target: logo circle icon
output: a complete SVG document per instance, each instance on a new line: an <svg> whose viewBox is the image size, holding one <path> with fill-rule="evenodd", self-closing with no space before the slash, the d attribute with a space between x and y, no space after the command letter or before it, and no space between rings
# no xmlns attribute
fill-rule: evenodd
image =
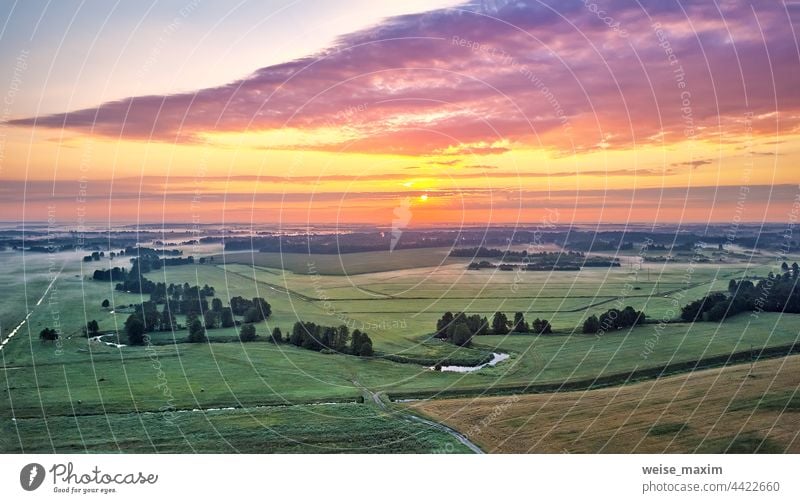
<svg viewBox="0 0 800 503"><path fill-rule="evenodd" d="M23 489L27 491L33 491L40 487L45 477L45 469L41 464L35 463L30 463L23 467L20 473L20 483Z"/></svg>

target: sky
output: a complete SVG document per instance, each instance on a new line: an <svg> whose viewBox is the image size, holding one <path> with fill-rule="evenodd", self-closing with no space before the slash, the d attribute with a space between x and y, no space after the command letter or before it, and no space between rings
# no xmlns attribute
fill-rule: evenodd
<svg viewBox="0 0 800 503"><path fill-rule="evenodd" d="M0 3L0 221L55 221L70 229L88 222L165 222L289 224L368 224L388 226L401 217L407 226L611 222L787 222L797 218L800 193L800 89L800 5L775 1L691 1L553 0L531 1L325 1L213 2L200 0L134 1L33 1Z"/></svg>

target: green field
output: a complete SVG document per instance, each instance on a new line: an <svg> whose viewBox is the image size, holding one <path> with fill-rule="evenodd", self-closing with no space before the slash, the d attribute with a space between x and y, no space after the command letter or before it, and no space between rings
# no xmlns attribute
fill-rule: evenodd
<svg viewBox="0 0 800 503"><path fill-rule="evenodd" d="M417 268L435 267L455 261L448 257L449 248L427 248L425 249L403 249L392 251L379 251L339 254L316 254L312 255L297 253L241 252L232 252L214 256L215 263L232 264L243 264L249 266L290 271L297 274L352 275Z"/></svg>
<svg viewBox="0 0 800 503"><path fill-rule="evenodd" d="M1 431L0 452L83 452L94 453L127 452L188 453L199 452L238 453L296 453L311 452L334 453L409 453L430 452L450 441L448 436L433 429L417 426L387 413L382 413L363 405L351 404L312 405L208 411L187 411L168 416L161 414L111 414L73 417L57 416L46 421L21 419L12 425L6 420ZM457 442L452 452L470 452Z"/></svg>
<svg viewBox="0 0 800 503"><path fill-rule="evenodd" d="M431 452L446 434L396 417L368 402L359 404L366 390L388 397L500 394L532 385L567 382L792 343L798 340L800 316L763 313L756 319L744 313L720 323L671 323L660 329L655 323L594 337L575 331L586 316L628 304L645 311L651 319L676 317L674 297L682 304L726 287L729 279L767 273L771 264L702 264L687 272L687 263L658 264L637 273L628 267L565 272L467 271L463 260L449 260L441 267L426 261L444 257L425 250L400 250L390 263L383 252L344 257L362 272L345 275L334 272L339 256L313 256L318 272L275 269L274 257L265 257L258 266L215 259L213 264L170 266L146 275L153 281L212 285L225 304L233 296L264 296L272 306L273 316L256 327L261 340L244 344L236 340L236 329L210 329L208 344L185 344L186 331L151 334L153 346L113 348L80 336L85 321L97 319L103 332L120 331L129 312L99 307L107 297L115 307L143 301L139 295L114 291L112 285L85 279L99 263L82 264L78 254L30 255L6 254L5 291L28 291L2 305L2 327L16 327L25 317L25 298L31 316L1 353L0 412L4 441L0 451L52 452L113 451L148 452L324 452L344 450L394 452ZM471 348L460 348L429 337L444 310L485 313L524 311L529 321L536 317L552 320L554 335L479 336ZM284 344L276 346L263 338L277 325L286 333L298 319L326 325L344 324L367 331L375 343L376 357L369 359L313 352ZM499 365L466 374L428 370L433 361L480 362L492 351L511 354ZM176 423L187 436L165 434L157 425L163 409L182 415ZM40 343L38 331L57 322L64 337L57 343ZM363 422L374 435L349 433L353 421ZM51 278L52 262L61 271L48 294L43 297ZM236 408L204 413L177 410ZM325 411L325 422L312 418L315 411ZM310 258L302 255L291 258L297 266Z"/></svg>

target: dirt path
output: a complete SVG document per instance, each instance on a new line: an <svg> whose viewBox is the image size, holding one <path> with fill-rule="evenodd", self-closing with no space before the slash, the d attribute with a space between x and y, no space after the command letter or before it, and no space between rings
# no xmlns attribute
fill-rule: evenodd
<svg viewBox="0 0 800 503"><path fill-rule="evenodd" d="M362 385L356 380L352 380L353 384L360 388L364 394L365 400L370 400L381 410L410 421L420 423L445 433L453 437L459 442L477 454L483 454L484 452L464 435L452 428L443 424L429 420L407 412L390 409L380 396L380 394L371 391Z"/></svg>

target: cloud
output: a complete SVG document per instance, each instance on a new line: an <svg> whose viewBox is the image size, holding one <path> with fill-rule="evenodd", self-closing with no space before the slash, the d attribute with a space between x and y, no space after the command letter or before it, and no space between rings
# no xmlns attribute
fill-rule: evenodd
<svg viewBox="0 0 800 503"><path fill-rule="evenodd" d="M650 141L676 142L687 139L716 138L751 130L755 135L797 126L798 115L784 112L800 109L800 94L796 90L800 69L790 23L780 2L673 2L607 0L602 7L623 27L627 37L610 28L580 1L495 2L489 11L471 5L391 18L372 28L345 36L329 49L310 57L262 68L246 78L221 86L172 95L133 97L82 110L10 121L12 125L64 129L125 139L191 143L214 142L214 133L279 131L289 128L308 132L314 139L321 130L341 133L343 140L297 141L263 146L273 148L423 155L482 155L503 153L522 145L565 152L625 147Z"/></svg>
<svg viewBox="0 0 800 503"><path fill-rule="evenodd" d="M442 161L435 161L428 163L434 165L447 166L451 166L456 165L462 162L462 160L460 159L450 159L452 160Z"/></svg>
<svg viewBox="0 0 800 503"><path fill-rule="evenodd" d="M682 166L691 167L693 170L701 166L711 164L713 159L698 159L700 160L687 161L685 162L673 163L672 166L679 167L684 167Z"/></svg>

